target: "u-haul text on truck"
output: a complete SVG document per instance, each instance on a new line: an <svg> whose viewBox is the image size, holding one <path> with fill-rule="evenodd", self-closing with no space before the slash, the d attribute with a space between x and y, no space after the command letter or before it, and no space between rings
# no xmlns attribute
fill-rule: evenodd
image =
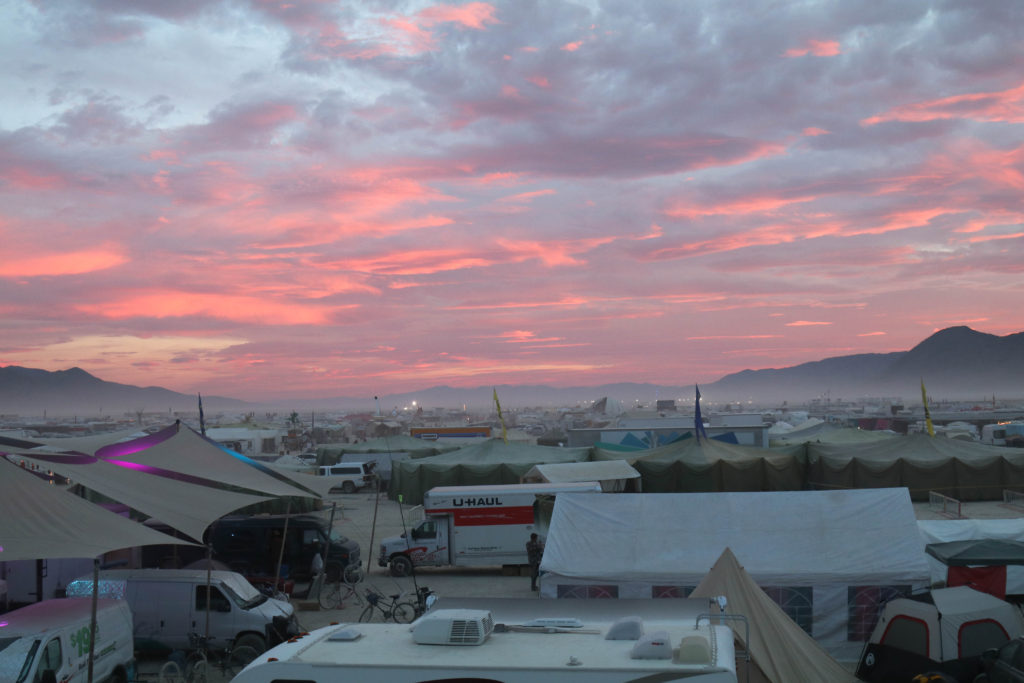
<svg viewBox="0 0 1024 683"><path fill-rule="evenodd" d="M532 532L542 533L538 527L538 496L552 496L562 492L602 492L598 482L575 482L562 484L524 484L436 487L425 492L423 506L424 518L404 535L384 539L379 546L378 566L389 567L393 576L407 576L415 566L475 566L518 565L527 564L525 545Z"/></svg>

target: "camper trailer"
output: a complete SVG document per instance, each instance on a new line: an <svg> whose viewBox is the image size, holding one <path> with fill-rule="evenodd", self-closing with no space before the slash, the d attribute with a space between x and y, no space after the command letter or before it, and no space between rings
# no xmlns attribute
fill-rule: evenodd
<svg viewBox="0 0 1024 683"><path fill-rule="evenodd" d="M473 566L522 565L527 563L525 545L532 532L543 534L538 528L538 496L552 496L562 492L602 492L598 482L560 483L435 487L424 494L423 519L404 535L384 539L379 546L378 566L390 568L392 576L406 576L417 566Z"/></svg>
<svg viewBox="0 0 1024 683"><path fill-rule="evenodd" d="M42 601L0 616L0 680L11 683L35 683L47 681L66 683L86 683L88 678L93 601L89 599L71 598ZM135 679L132 615L127 605L119 600L98 600L96 608L96 642L92 649L93 680L124 682Z"/></svg>
<svg viewBox="0 0 1024 683"><path fill-rule="evenodd" d="M710 624L711 613L719 617L719 611L708 598L654 601L571 601L571 606L538 604L553 601L514 601L514 607L504 608L496 600L491 610L482 599L479 607L433 608L412 624L368 623L331 625L290 640L259 657L234 678L232 683L331 683L335 681L387 681L391 683L430 681L501 681L511 683L625 683L629 681L683 681L695 683L737 683L737 654L731 627Z"/></svg>
<svg viewBox="0 0 1024 683"><path fill-rule="evenodd" d="M1010 640L1024 634L1024 620L1016 607L1000 599L965 586L937 589L925 594L892 600L886 603L858 664L857 675L861 680L880 683L909 683L914 676L927 672L940 671L960 681L971 683L982 671L981 656L985 651L999 647Z"/></svg>

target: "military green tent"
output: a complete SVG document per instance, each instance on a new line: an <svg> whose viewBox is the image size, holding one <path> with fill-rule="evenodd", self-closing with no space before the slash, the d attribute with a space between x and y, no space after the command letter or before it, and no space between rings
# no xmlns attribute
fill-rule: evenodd
<svg viewBox="0 0 1024 683"><path fill-rule="evenodd" d="M992 446L924 434L896 436L879 442L862 444L845 444L807 443L808 486L821 489L907 487L914 501L927 501L932 491L963 501L1000 500L1004 489L1021 490L1024 486L1024 450Z"/></svg>
<svg viewBox="0 0 1024 683"><path fill-rule="evenodd" d="M575 448L563 448L514 443L508 444L496 438L431 457L405 460L393 464L392 476L389 489L389 498L396 499L400 494L406 504L421 504L425 490L438 486L499 484L518 484L522 476L534 466L540 464L589 461L593 450L589 447Z"/></svg>
<svg viewBox="0 0 1024 683"><path fill-rule="evenodd" d="M801 445L769 449L725 443L714 439L691 439L677 441L661 447L631 453L595 447L593 459L598 460L626 460L642 475L642 491L649 492L779 491L804 489L805 477L805 447Z"/></svg>

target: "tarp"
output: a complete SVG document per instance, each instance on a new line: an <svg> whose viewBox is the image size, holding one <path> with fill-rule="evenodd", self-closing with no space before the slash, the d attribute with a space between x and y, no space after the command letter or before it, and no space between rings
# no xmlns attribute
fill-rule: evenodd
<svg viewBox="0 0 1024 683"><path fill-rule="evenodd" d="M926 544L925 551L947 566L998 565L1024 565L1024 542L986 538Z"/></svg>
<svg viewBox="0 0 1024 683"><path fill-rule="evenodd" d="M635 494L615 496L558 495L542 561L541 596L567 597L598 592L624 598L679 596L699 583L727 546L745 559L745 569L762 588L771 589L776 599L787 603L804 629L842 661L855 659L878 611L875 596L925 587L929 582L929 571L912 504L905 488L819 492L799 491L696 494Z"/></svg>
<svg viewBox="0 0 1024 683"><path fill-rule="evenodd" d="M580 462L544 464L536 465L526 472L521 479L523 483L539 483L543 482L556 483L587 481L599 481L605 492L614 492L626 490L628 481L637 480L634 484L639 485L640 473L624 460L608 460Z"/></svg>
<svg viewBox="0 0 1024 683"><path fill-rule="evenodd" d="M739 622L730 622L738 639L749 652L753 661L766 679L775 683L834 683L853 682L857 679L827 652L789 617L754 581L739 563L730 549L726 548L714 565L690 596L714 598L721 595L727 598L726 614L743 615L750 625L749 642L745 642L746 633Z"/></svg>
<svg viewBox="0 0 1024 683"><path fill-rule="evenodd" d="M437 486L502 484L518 484L522 476L536 464L585 461L590 459L591 449L587 447L575 448L562 448L522 444L506 444L500 439L491 439L484 442L427 458L404 460L393 464L392 476L389 488L389 498L396 499L401 494L405 503L414 505L422 503L424 492Z"/></svg>
<svg viewBox="0 0 1024 683"><path fill-rule="evenodd" d="M87 456L44 454L30 451L13 455L29 464L36 464L44 471L51 470L100 494L158 520L198 541L202 540L205 529L212 521L237 509L265 501L270 498L220 489L214 489L110 463Z"/></svg>
<svg viewBox="0 0 1024 683"><path fill-rule="evenodd" d="M64 558L95 558L110 551L131 547L162 544L195 545L153 530L73 495L61 488L50 485L35 475L0 457L0 537L0 561Z"/></svg>
<svg viewBox="0 0 1024 683"><path fill-rule="evenodd" d="M927 501L931 490L961 501L1000 500L1004 489L1021 490L1024 486L1024 451L920 434L897 436L879 442L860 444L835 444L807 442L807 479L809 487L822 489L849 488L907 487L914 501Z"/></svg>

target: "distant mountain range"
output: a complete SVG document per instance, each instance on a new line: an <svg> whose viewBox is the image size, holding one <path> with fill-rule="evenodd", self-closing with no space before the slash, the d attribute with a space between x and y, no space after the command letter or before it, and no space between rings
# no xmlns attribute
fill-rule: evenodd
<svg viewBox="0 0 1024 683"><path fill-rule="evenodd" d="M1024 398L1024 332L1001 337L962 327L953 327L936 332L909 351L834 357L786 368L741 371L700 386L705 402L750 401L763 405L783 401L800 402L827 396L833 400L866 397L903 397L909 404L919 401L920 382L924 380L930 397L940 399ZM605 397L629 407L636 399L650 406L658 398L693 397L693 386L661 386L636 382L584 387L559 388L547 386L504 385L469 388L438 386L420 391L376 397L340 397L327 399L283 400L276 405L265 405L219 396L203 396L204 411L235 413L266 410L289 411L363 411L387 414L416 400L422 407L475 408L492 405L495 388L504 407L555 407L579 405ZM14 366L0 367L0 413L27 416L109 415L118 416L137 412L197 412L197 397L157 387L139 387L103 381L79 368L53 372Z"/></svg>

